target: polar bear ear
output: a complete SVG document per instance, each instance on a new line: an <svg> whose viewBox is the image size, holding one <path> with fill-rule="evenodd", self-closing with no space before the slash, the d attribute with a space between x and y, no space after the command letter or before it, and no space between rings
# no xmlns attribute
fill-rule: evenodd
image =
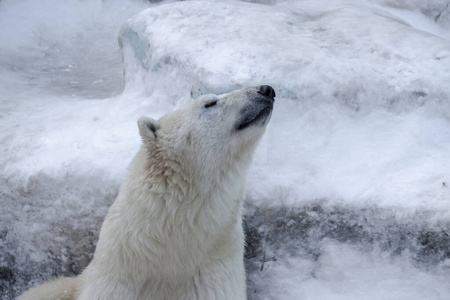
<svg viewBox="0 0 450 300"><path fill-rule="evenodd" d="M159 126L158 127L157 121L149 117L140 117L138 120L138 124L139 132L141 136L144 143L152 143L156 141L156 132Z"/></svg>

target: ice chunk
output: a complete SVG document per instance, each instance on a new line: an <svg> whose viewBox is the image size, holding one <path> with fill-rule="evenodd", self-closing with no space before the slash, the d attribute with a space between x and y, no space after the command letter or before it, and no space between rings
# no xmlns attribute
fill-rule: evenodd
<svg viewBox="0 0 450 300"><path fill-rule="evenodd" d="M140 79L145 93L149 94L158 89L178 89L180 94L194 97L204 93L219 93L243 86L269 83L276 87L278 96L312 103L338 101L356 110L367 109L380 106L405 110L420 106L429 101L443 101L449 93L446 83L450 81L450 67L442 59L441 53L447 51L450 44L448 40L410 26L408 22L380 7L331 3L327 9L306 1L299 4L272 6L248 3L200 2L186 2L163 5L146 10L132 18L124 25L120 37L128 82Z"/></svg>

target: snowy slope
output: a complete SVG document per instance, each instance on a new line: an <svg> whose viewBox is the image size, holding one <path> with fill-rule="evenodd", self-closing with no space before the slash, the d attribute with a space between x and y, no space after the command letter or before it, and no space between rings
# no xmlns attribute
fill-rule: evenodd
<svg viewBox="0 0 450 300"><path fill-rule="evenodd" d="M135 121L141 115L157 117L180 106L199 94L224 92L247 85L271 84L277 92L274 115L256 155L248 185L245 225L248 245L246 255L250 299L450 299L450 101L450 11L446 1L392 1L388 0L356 1L262 1L258 3L219 1L187 1L165 4L134 1L46 1L37 4L32 1L0 1L0 10L0 159L0 292L2 299L11 299L28 286L54 276L78 274L91 258L101 222L115 196L126 167L139 144ZM121 54L117 41L118 32L124 61L125 81L123 85ZM131 16L149 6L153 7L126 21Z"/></svg>

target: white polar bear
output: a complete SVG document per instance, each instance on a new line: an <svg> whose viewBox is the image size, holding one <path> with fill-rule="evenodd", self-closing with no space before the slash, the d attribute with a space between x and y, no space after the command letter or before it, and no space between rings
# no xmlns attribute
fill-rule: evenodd
<svg viewBox="0 0 450 300"><path fill-rule="evenodd" d="M223 95L205 95L156 121L145 116L139 119L138 124L143 143L130 166L117 198L111 207L102 227L93 260L80 276L73 278L61 278L32 289L21 296L18 300L121 300L214 299L229 300L246 299L246 281L243 261L244 239L241 214L246 174L255 148L263 133L271 115L275 94L270 85L246 88Z"/></svg>

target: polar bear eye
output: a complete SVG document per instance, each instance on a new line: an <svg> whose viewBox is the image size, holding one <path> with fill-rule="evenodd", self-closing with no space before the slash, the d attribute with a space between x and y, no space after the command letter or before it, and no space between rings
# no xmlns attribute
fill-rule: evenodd
<svg viewBox="0 0 450 300"><path fill-rule="evenodd" d="M217 104L218 100L213 100L208 102L203 106L206 108L212 107L213 106Z"/></svg>

